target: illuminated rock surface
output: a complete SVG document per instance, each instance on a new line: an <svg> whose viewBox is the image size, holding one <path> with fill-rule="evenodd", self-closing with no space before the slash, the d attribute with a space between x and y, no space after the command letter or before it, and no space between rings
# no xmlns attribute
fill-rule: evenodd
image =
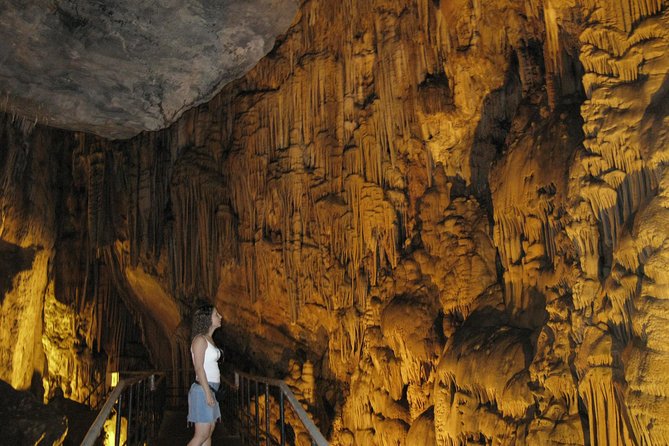
<svg viewBox="0 0 669 446"><path fill-rule="evenodd" d="M669 5L660 0L516 1L479 2L455 1L304 1L293 24L272 53L210 101L188 111L168 129L116 142L88 135L54 130L5 115L0 135L1 251L16 261L0 262L3 299L0 377L18 388L29 388L33 371L42 377L47 398L58 388L79 402L106 368L129 367L128 345L142 344L149 362L162 369L189 368L188 319L198 297L216 301L224 317L219 338L235 360L287 379L334 445L559 445L660 445L669 443L669 178L665 171L669 153Z"/></svg>

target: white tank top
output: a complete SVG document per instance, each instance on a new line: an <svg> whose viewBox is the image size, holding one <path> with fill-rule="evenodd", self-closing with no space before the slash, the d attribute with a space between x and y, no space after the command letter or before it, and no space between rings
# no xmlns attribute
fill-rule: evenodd
<svg viewBox="0 0 669 446"><path fill-rule="evenodd" d="M217 362L221 355L220 350L205 338L207 342L207 347L205 351L203 368L208 382L215 383L220 383L220 371ZM191 354L193 357L192 346L191 348Z"/></svg>

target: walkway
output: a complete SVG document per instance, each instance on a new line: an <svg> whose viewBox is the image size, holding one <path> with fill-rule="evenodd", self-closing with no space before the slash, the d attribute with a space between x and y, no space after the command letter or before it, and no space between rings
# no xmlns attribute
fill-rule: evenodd
<svg viewBox="0 0 669 446"><path fill-rule="evenodd" d="M163 417L163 421L156 442L157 445L164 446L185 446L192 437L193 433L193 427L188 427L186 423L186 411L165 410ZM214 432L212 445L219 446L243 446L239 437L230 435L229 429L227 429L224 423L218 423Z"/></svg>

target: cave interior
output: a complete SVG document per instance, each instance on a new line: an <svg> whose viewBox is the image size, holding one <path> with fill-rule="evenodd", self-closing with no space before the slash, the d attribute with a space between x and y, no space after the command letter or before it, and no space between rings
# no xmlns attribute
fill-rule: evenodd
<svg viewBox="0 0 669 446"><path fill-rule="evenodd" d="M91 404L91 390L114 372L161 370L175 382L187 382L192 374L190 343L191 314L202 303L214 304L224 319L214 338L225 353L224 374L237 370L285 380L333 446L576 445L669 445L669 189L664 165L669 162L669 2L665 0L291 0L5 1L0 5L0 392L7 403L0 411L1 436L60 444L74 420L64 421L53 399Z"/></svg>

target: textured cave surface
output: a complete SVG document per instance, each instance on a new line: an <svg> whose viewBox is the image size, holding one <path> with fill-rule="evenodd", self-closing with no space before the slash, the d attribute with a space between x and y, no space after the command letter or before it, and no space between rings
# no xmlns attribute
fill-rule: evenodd
<svg viewBox="0 0 669 446"><path fill-rule="evenodd" d="M243 75L272 49L276 37L286 31L295 15L298 4L296 0L226 0L222 1L160 0L143 1L125 0L86 1L76 0L5 0L0 7L0 88L2 110L51 126L90 132L109 138L128 138L141 132L161 129L169 125L186 110L209 99L227 83Z"/></svg>
<svg viewBox="0 0 669 446"><path fill-rule="evenodd" d="M107 370L154 366L165 370L189 368L189 314L199 300L216 302L225 319L217 339L244 368L287 379L334 445L661 445L669 443L669 122L669 4L661 0L543 0L479 2L459 1L307 0L279 44L249 72L206 102L188 110L169 128L121 141L48 127L27 117L4 115L0 121L0 253L12 261L0 260L0 380L40 394L33 377L39 376L46 401L60 388L67 398L81 402Z"/></svg>
<svg viewBox="0 0 669 446"><path fill-rule="evenodd" d="M0 409L0 419L4 422L0 426L0 432L2 444L27 445L39 444L58 445L62 444L68 432L68 420L55 408L57 404L44 406L36 397L28 392L17 391L4 382L0 382L0 395L2 402Z"/></svg>

